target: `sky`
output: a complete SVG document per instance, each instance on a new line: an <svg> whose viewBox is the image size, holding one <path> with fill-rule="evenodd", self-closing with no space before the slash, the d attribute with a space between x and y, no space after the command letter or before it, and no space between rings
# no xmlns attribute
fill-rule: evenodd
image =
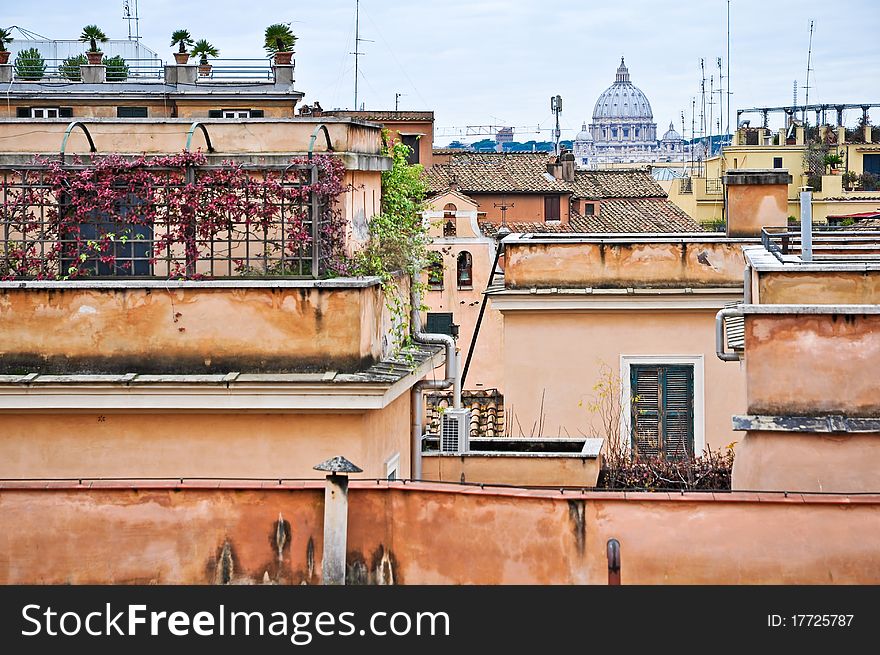
<svg viewBox="0 0 880 655"><path fill-rule="evenodd" d="M633 82L648 96L660 134L672 123L682 133L681 112L686 112L684 135L690 136L692 100L696 100L696 124L702 104L700 58L705 59L708 119L710 74L718 87L717 57L723 58L724 90L730 90L731 122L737 108L791 105L795 79L800 103L804 100L810 25L814 21L809 102L880 102L880 2L876 0L730 0L730 88L727 77L727 0L536 0L405 2L394 0L361 0L360 49L359 100L368 109L393 109L397 92L401 110L434 110L438 136L434 142L444 146L458 130L470 125L514 125L517 140L550 140L553 121L549 98L557 93L563 96L562 139L572 138L584 122L589 123L597 96L612 83L621 56L625 57ZM296 84L308 103L318 100L325 109L354 107L355 0L250 0L218 0L196 3L185 0L139 0L140 31L144 44L171 60L170 33L181 27L219 47L222 58L263 58L262 33L268 23L289 22L299 39L296 46ZM7 3L1 20L55 39L77 38L82 24L97 23L112 38L127 38L122 0L42 0L38 3ZM716 119L720 110L718 93L711 110ZM847 114L846 122L855 124L859 110ZM771 120L771 127L780 124L782 115ZM880 110L873 110L874 123L880 120Z"/></svg>

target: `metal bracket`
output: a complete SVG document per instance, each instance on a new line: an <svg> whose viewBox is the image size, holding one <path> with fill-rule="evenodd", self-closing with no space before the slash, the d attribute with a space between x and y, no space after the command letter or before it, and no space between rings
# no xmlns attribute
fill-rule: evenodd
<svg viewBox="0 0 880 655"><path fill-rule="evenodd" d="M326 149L329 153L334 151L328 130L325 124L318 124L311 135L308 152L308 160L311 161L313 157L313 150L319 131L323 131L326 141Z"/></svg>
<svg viewBox="0 0 880 655"><path fill-rule="evenodd" d="M76 120L71 122L66 129L63 138L59 155L62 165L65 161L65 153L68 140L72 131L75 127L79 127L84 133L88 141L91 153L97 152L97 150L92 137L86 125L81 121Z"/></svg>
<svg viewBox="0 0 880 655"><path fill-rule="evenodd" d="M205 125L198 121L192 122L192 124L188 132L185 147L185 151L190 152L192 140L196 128L200 128L205 138L207 146L207 152L212 153L215 151L212 145L210 137Z"/></svg>

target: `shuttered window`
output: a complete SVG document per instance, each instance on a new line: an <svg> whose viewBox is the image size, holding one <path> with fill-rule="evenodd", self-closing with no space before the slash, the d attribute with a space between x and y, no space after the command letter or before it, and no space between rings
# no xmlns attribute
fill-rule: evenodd
<svg viewBox="0 0 880 655"><path fill-rule="evenodd" d="M117 109L117 118L148 118L148 107L126 106L119 106Z"/></svg>
<svg viewBox="0 0 880 655"><path fill-rule="evenodd" d="M556 221L560 220L560 196L544 196L544 217L545 221Z"/></svg>
<svg viewBox="0 0 880 655"><path fill-rule="evenodd" d="M452 336L452 313L442 313L428 312L425 329L427 333L444 334Z"/></svg>
<svg viewBox="0 0 880 655"><path fill-rule="evenodd" d="M631 365L632 422L632 444L634 451L647 456L661 455L668 458L680 458L694 455L694 366L682 365Z"/></svg>

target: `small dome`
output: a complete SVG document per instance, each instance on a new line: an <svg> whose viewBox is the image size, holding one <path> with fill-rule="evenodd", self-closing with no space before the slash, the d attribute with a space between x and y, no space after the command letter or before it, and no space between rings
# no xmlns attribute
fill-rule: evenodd
<svg viewBox="0 0 880 655"><path fill-rule="evenodd" d="M651 106L645 94L631 83L629 73L622 57L621 63L617 71L614 84L606 89L599 97L594 108L593 117L594 122L605 119L637 119L652 122L653 118Z"/></svg>
<svg viewBox="0 0 880 655"><path fill-rule="evenodd" d="M674 130L674 126L671 121L667 132L663 134L662 141L678 141L682 140L681 135Z"/></svg>
<svg viewBox="0 0 880 655"><path fill-rule="evenodd" d="M593 141L592 135L587 129L586 123L582 123L582 129L576 136L574 140L583 142L586 141Z"/></svg>

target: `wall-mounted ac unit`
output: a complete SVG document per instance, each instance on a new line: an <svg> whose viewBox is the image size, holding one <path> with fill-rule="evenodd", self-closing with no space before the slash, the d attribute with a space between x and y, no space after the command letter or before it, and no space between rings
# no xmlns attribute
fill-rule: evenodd
<svg viewBox="0 0 880 655"><path fill-rule="evenodd" d="M454 454L468 453L469 449L469 441L471 410L466 408L460 409L447 409L441 414L440 437L440 452Z"/></svg>

